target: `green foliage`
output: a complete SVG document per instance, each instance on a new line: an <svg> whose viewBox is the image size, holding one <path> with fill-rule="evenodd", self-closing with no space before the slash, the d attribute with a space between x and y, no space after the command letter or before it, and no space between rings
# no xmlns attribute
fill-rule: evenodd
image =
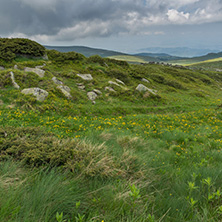
<svg viewBox="0 0 222 222"><path fill-rule="evenodd" d="M0 49L1 53L0 55L0 59L7 61L11 61L16 58L17 55L20 55L34 57L41 57L45 55L45 48L39 44L35 42L28 39L15 38L11 39L5 38L0 38Z"/></svg>
<svg viewBox="0 0 222 222"><path fill-rule="evenodd" d="M65 53L59 52L55 50L47 50L47 54L50 60L51 60L55 63L59 65L63 65L71 62L82 61L86 58L82 55L78 53L74 52L69 52Z"/></svg>

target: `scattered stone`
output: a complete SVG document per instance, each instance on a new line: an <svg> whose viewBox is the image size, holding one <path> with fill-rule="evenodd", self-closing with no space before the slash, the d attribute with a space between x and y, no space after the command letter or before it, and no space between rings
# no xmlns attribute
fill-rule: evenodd
<svg viewBox="0 0 222 222"><path fill-rule="evenodd" d="M43 66L46 66L45 62L42 66L37 66L34 68L40 69L45 67Z"/></svg>
<svg viewBox="0 0 222 222"><path fill-rule="evenodd" d="M16 65L14 65L14 69L18 69L18 66Z"/></svg>
<svg viewBox="0 0 222 222"><path fill-rule="evenodd" d="M116 83L117 82L121 84L124 85L126 84L122 81L118 79L116 79Z"/></svg>
<svg viewBox="0 0 222 222"><path fill-rule="evenodd" d="M148 80L144 78L142 78L141 81L148 83L150 83L149 80Z"/></svg>
<svg viewBox="0 0 222 222"><path fill-rule="evenodd" d="M222 72L222 69L216 69L217 72Z"/></svg>
<svg viewBox="0 0 222 222"><path fill-rule="evenodd" d="M121 87L118 83L111 81L107 82L112 85L115 85Z"/></svg>
<svg viewBox="0 0 222 222"><path fill-rule="evenodd" d="M78 89L83 90L85 89L85 87L83 83L76 83L78 88Z"/></svg>
<svg viewBox="0 0 222 222"><path fill-rule="evenodd" d="M11 70L10 74L13 86L17 89L21 88L20 87L15 81L14 74Z"/></svg>
<svg viewBox="0 0 222 222"><path fill-rule="evenodd" d="M64 95L69 99L73 98L72 97L70 93L71 89L67 86L62 85L58 85L57 88L61 90Z"/></svg>
<svg viewBox="0 0 222 222"><path fill-rule="evenodd" d="M89 99L89 100L93 101L97 98L97 94L95 92L91 91L92 92L88 92L87 95Z"/></svg>
<svg viewBox="0 0 222 222"><path fill-rule="evenodd" d="M140 92L146 92L147 91L155 95L156 95L155 91L151 89L150 89L142 84L140 84L136 87L136 91L137 90Z"/></svg>
<svg viewBox="0 0 222 222"><path fill-rule="evenodd" d="M2 66L0 66L0 70L4 70L5 68Z"/></svg>
<svg viewBox="0 0 222 222"><path fill-rule="evenodd" d="M37 74L40 78L43 78L45 73L45 71L41 69L37 68L31 68L27 67L23 70L26 72L33 72Z"/></svg>
<svg viewBox="0 0 222 222"><path fill-rule="evenodd" d="M78 76L84 80L89 81L93 80L93 78L91 74L77 74L77 76Z"/></svg>
<svg viewBox="0 0 222 222"><path fill-rule="evenodd" d="M36 98L36 100L41 101L41 102L45 100L48 95L48 92L42 89L35 87L37 88L27 88L22 90L21 93L26 94L26 95L31 94L35 96Z"/></svg>
<svg viewBox="0 0 222 222"><path fill-rule="evenodd" d="M92 101L92 104L95 105L97 103L94 101Z"/></svg>
<svg viewBox="0 0 222 222"><path fill-rule="evenodd" d="M113 88L109 87L105 87L105 91L116 92Z"/></svg>
<svg viewBox="0 0 222 222"><path fill-rule="evenodd" d="M95 94L100 94L101 96L102 92L100 90L96 89L94 89L93 92L97 93Z"/></svg>
<svg viewBox="0 0 222 222"><path fill-rule="evenodd" d="M55 84L59 85L63 85L63 82L59 80L55 77L52 78L52 79Z"/></svg>

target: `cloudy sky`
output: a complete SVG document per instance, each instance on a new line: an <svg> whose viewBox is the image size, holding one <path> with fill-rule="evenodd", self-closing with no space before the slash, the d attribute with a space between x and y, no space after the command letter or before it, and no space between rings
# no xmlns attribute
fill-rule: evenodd
<svg viewBox="0 0 222 222"><path fill-rule="evenodd" d="M0 0L0 37L25 37L33 39L42 44L53 45L84 45L86 46L110 49L127 52L132 52L142 48L155 47L182 47L218 49L222 51L222 0Z"/></svg>

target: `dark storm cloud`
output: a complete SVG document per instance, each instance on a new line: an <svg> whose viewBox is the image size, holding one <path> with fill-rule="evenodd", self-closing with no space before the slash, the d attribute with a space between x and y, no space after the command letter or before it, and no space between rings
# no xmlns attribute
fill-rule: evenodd
<svg viewBox="0 0 222 222"><path fill-rule="evenodd" d="M35 38L49 38L57 40L72 40L78 38L97 36L108 36L121 33L137 34L140 33L148 33L147 29L151 26L155 25L174 24L192 24L218 21L222 21L222 0L132 0L0 0L0 36L6 36L19 34L26 36L38 36Z"/></svg>

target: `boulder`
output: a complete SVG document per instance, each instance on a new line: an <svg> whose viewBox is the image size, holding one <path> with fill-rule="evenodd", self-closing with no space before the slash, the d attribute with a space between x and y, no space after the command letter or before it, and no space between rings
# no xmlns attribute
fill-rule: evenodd
<svg viewBox="0 0 222 222"><path fill-rule="evenodd" d="M116 92L113 88L109 87L105 87L105 91Z"/></svg>
<svg viewBox="0 0 222 222"><path fill-rule="evenodd" d="M142 78L141 81L148 83L150 83L149 80L148 80L144 78Z"/></svg>
<svg viewBox="0 0 222 222"><path fill-rule="evenodd" d="M155 91L151 89L150 89L142 84L140 84L136 87L136 91L137 90L140 92L146 92L147 91L155 95L156 95Z"/></svg>
<svg viewBox="0 0 222 222"><path fill-rule="evenodd" d="M87 95L89 99L89 100L93 101L97 98L97 94L95 92L91 91L92 92L88 92Z"/></svg>
<svg viewBox="0 0 222 222"><path fill-rule="evenodd" d="M116 83L117 82L121 84L124 85L126 84L122 81L118 79L116 79Z"/></svg>
<svg viewBox="0 0 222 222"><path fill-rule="evenodd" d="M24 89L20 92L27 95L30 94L34 95L36 98L36 100L41 101L41 102L45 100L48 95L48 92L42 89L38 88L28 88Z"/></svg>
<svg viewBox="0 0 222 222"><path fill-rule="evenodd" d="M85 87L83 83L76 83L78 88L78 89L83 90L85 89Z"/></svg>
<svg viewBox="0 0 222 222"><path fill-rule="evenodd" d="M41 69L37 68L31 68L27 67L23 70L26 72L33 72L37 74L40 78L43 78L45 73L45 71Z"/></svg>
<svg viewBox="0 0 222 222"><path fill-rule="evenodd" d="M0 66L0 70L4 70L5 68L2 66Z"/></svg>
<svg viewBox="0 0 222 222"><path fill-rule="evenodd" d="M16 65L14 65L14 69L18 69L18 66Z"/></svg>
<svg viewBox="0 0 222 222"><path fill-rule="evenodd" d="M21 88L20 87L15 81L14 74L11 70L10 75L12 82L13 86L17 89Z"/></svg>
<svg viewBox="0 0 222 222"><path fill-rule="evenodd" d="M41 69L42 68L47 65L45 64L41 65L43 66L36 66L35 68Z"/></svg>
<svg viewBox="0 0 222 222"><path fill-rule="evenodd" d="M115 85L121 87L118 83L111 81L107 82L112 85Z"/></svg>
<svg viewBox="0 0 222 222"><path fill-rule="evenodd" d="M70 93L71 89L67 86L62 85L58 85L57 88L61 90L64 95L69 99L73 98L72 97Z"/></svg>
<svg viewBox="0 0 222 222"><path fill-rule="evenodd" d="M59 80L55 77L53 77L52 80L55 84L59 85L63 85L63 82Z"/></svg>
<svg viewBox="0 0 222 222"><path fill-rule="evenodd" d="M76 75L84 80L89 81L93 80L93 78L91 74L78 74Z"/></svg>
<svg viewBox="0 0 222 222"><path fill-rule="evenodd" d="M100 90L96 89L94 89L93 92L94 92L98 95L99 93L101 96L102 92Z"/></svg>

